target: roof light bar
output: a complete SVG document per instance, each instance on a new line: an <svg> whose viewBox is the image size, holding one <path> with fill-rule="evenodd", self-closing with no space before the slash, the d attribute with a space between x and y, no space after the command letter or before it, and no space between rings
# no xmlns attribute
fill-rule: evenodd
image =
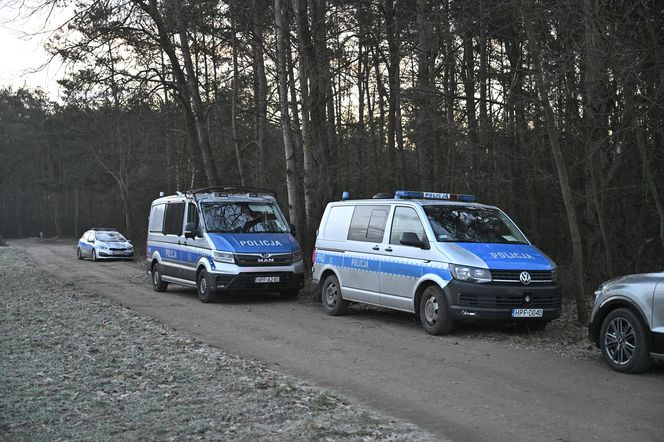
<svg viewBox="0 0 664 442"><path fill-rule="evenodd" d="M433 192L428 192L410 191L400 190L395 192L395 199L432 199L447 200L468 202L472 202L476 199L474 195L462 194L437 193Z"/></svg>

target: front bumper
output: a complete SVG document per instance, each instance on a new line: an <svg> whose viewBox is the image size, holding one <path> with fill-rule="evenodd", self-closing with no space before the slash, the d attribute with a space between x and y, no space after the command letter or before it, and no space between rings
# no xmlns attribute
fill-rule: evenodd
<svg viewBox="0 0 664 442"><path fill-rule="evenodd" d="M450 314L455 321L479 321L483 320L498 321L526 321L535 319L550 321L559 317L561 309L561 285L553 283L524 285L503 283L469 283L452 280L443 288ZM535 318L512 318L512 309L542 309L542 316Z"/></svg>
<svg viewBox="0 0 664 442"><path fill-rule="evenodd" d="M133 259L134 255L134 251L120 252L112 251L114 252L108 251L103 251L99 250L96 252L97 258L108 259Z"/></svg>
<svg viewBox="0 0 664 442"><path fill-rule="evenodd" d="M211 274L214 282L214 292L251 290L252 291L286 291L299 290L303 288L305 279L303 272L283 272L245 272L237 274L223 274L215 273ZM268 282L266 278L270 278L273 280ZM262 282L256 282L261 280L256 278L262 278Z"/></svg>

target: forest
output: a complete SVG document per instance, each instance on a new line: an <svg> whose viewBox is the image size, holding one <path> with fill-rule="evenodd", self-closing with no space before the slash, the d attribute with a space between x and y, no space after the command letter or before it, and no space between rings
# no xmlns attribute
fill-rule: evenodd
<svg viewBox="0 0 664 442"><path fill-rule="evenodd" d="M599 282L622 274L664 269L664 3L642 0L128 0L24 0L33 11L70 11L70 19L51 33L47 47L53 58L64 62L59 100L49 99L45 91L0 86L0 236L75 238L92 226L115 226L140 245L145 240L149 203L159 195L211 185L239 184L274 189L308 257L324 206L348 190L354 199L402 189L474 194L480 202L498 206L514 219L531 241L559 264L565 295L577 302L579 320L584 320L592 293Z"/></svg>

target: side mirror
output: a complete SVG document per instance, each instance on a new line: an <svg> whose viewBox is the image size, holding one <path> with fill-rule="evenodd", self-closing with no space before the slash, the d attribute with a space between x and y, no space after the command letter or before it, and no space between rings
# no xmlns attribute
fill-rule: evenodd
<svg viewBox="0 0 664 442"><path fill-rule="evenodd" d="M422 249L429 249L430 247L428 243L429 242L421 241L417 234L413 232L403 232L400 238L400 243L404 245L418 247Z"/></svg>
<svg viewBox="0 0 664 442"><path fill-rule="evenodd" d="M200 235L200 233L195 223L191 222L193 223L187 223L185 226L184 234L185 238L189 238L193 239L198 236Z"/></svg>
<svg viewBox="0 0 664 442"><path fill-rule="evenodd" d="M131 244L133 243L132 240L128 239L127 242Z"/></svg>
<svg viewBox="0 0 664 442"><path fill-rule="evenodd" d="M293 223L289 224L290 232L294 237L296 234L296 227Z"/></svg>

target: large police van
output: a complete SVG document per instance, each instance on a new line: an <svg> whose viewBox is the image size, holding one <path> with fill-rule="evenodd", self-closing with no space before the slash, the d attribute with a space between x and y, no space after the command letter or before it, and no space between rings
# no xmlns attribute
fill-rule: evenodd
<svg viewBox="0 0 664 442"><path fill-rule="evenodd" d="M526 237L504 212L493 206L474 203L475 197L468 195L406 191L397 191L393 199L379 193L378 199L350 200L329 203L323 215L317 235L314 253L313 283L320 292L323 310L330 315L340 315L346 312L349 301L374 305L418 314L423 327L429 334L443 334L451 331L455 322L486 320L512 321L531 329L543 329L550 320L560 317L561 293L554 262L532 245Z"/></svg>
<svg viewBox="0 0 664 442"><path fill-rule="evenodd" d="M199 299L204 302L210 302L216 292L242 290L279 292L283 297L295 297L304 283L304 270L301 249L277 204L274 193L263 189L225 186L199 189L160 198L152 202L149 219L147 246L147 263L153 287L157 291L165 291L169 283L197 288Z"/></svg>

